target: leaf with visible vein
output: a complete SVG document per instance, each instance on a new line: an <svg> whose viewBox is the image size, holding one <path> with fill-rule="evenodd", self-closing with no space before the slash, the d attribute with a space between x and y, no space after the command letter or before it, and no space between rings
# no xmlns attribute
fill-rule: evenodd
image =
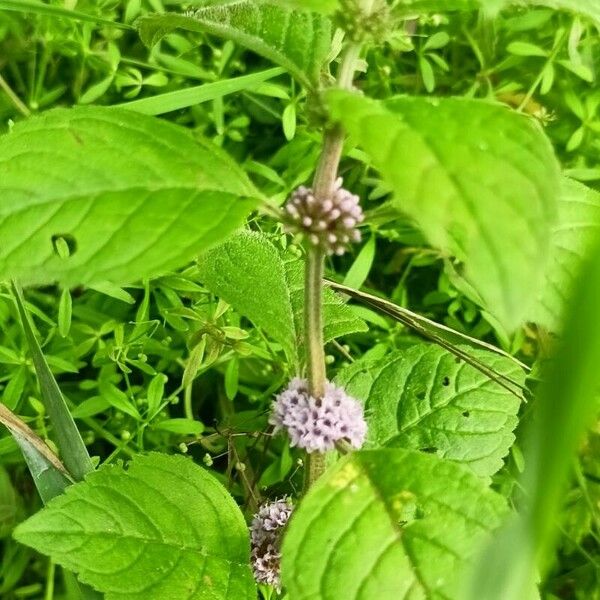
<svg viewBox="0 0 600 600"><path fill-rule="evenodd" d="M136 23L142 42L151 47L167 34L177 29L209 33L231 40L282 66L308 88L318 87L321 72L330 50L331 38L331 21L322 15L301 10L296 10L273 3L259 2L255 0L233 0L223 4L201 7L184 15L171 13L141 17Z"/></svg>
<svg viewBox="0 0 600 600"><path fill-rule="evenodd" d="M600 193L576 181L565 179L562 186L562 191L559 201L559 219L553 230L553 239L550 263L546 271L546 280L536 304L530 313L530 320L542 325L555 333L560 329L562 317L578 277L586 255L593 246L600 233Z"/></svg>
<svg viewBox="0 0 600 600"><path fill-rule="evenodd" d="M48 555L57 563L77 573L79 579L105 593L106 600L163 600L170 597L179 600L249 600L257 597L249 565L249 546L248 531L240 510L225 489L209 473L184 457L155 454L135 457L126 470L118 466L106 466L88 476L85 481L70 487L65 493L17 528L14 535L18 541Z"/></svg>
<svg viewBox="0 0 600 600"><path fill-rule="evenodd" d="M363 147L394 191L394 204L412 217L433 245L464 262L467 278L482 296L488 308L507 329L513 330L522 324L533 302L531 291L540 284L550 248L551 229L555 221L560 172L551 145L539 127L529 119L496 104L461 98L442 99L399 97L383 102L340 91L332 91L327 95L333 117L343 123L358 144Z"/></svg>
<svg viewBox="0 0 600 600"><path fill-rule="evenodd" d="M241 225L260 197L241 169L214 145L193 139L189 132L178 126L147 116L115 108L82 107L74 109L56 109L17 124L10 133L0 137L0 279L16 278L23 284L46 284L58 281L67 286L108 281L121 284L160 274L185 264L199 252L220 241ZM54 246L60 238L70 243L71 255L60 254Z"/></svg>
<svg viewBox="0 0 600 600"><path fill-rule="evenodd" d="M457 360L453 354L433 344L418 343L406 349L393 353L374 363L370 361L354 363L348 370L340 372L338 379L352 394L365 400L368 425L368 442L371 447L403 447L435 453L440 457L465 464L480 476L491 476L500 469L514 439L513 431L517 424L520 399L465 362ZM476 349L469 349L484 364L520 383L525 381L525 372L509 359Z"/></svg>
<svg viewBox="0 0 600 600"><path fill-rule="evenodd" d="M375 598L450 600L461 600L460 585L464 569L476 549L499 524L506 509L503 499L488 488L468 468L408 449L362 450L344 458L324 475L311 489L294 512L284 538L282 565L283 582L293 600L361 600Z"/></svg>

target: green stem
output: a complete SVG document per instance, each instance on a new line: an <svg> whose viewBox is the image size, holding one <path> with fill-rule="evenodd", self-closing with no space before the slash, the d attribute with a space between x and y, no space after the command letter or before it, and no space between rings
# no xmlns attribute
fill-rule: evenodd
<svg viewBox="0 0 600 600"><path fill-rule="evenodd" d="M307 355L307 375L309 391L313 397L320 398L324 395L326 380L326 369L323 330L322 297L323 293L324 261L325 255L321 249L308 244L306 256L305 273L305 306L304 319L305 343ZM314 195L317 201L322 201L331 195L337 177L345 136L344 129L340 125L336 125L325 132L322 152L317 166L313 185ZM361 48L359 44L350 44L346 50L338 75L338 87L347 89L352 87L352 83ZM322 474L326 468L326 455L318 453L305 454L305 492Z"/></svg>

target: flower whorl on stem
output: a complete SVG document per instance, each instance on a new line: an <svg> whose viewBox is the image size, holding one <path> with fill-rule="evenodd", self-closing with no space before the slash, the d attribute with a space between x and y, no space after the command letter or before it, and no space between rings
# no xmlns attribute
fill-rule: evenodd
<svg viewBox="0 0 600 600"><path fill-rule="evenodd" d="M316 198L312 189L302 186L293 192L288 201L285 208L288 226L290 232L304 234L312 245L320 248L328 254L343 254L351 243L360 241L361 237L360 232L356 227L365 219L359 201L359 197L342 188L343 179L338 178L330 197L320 200Z"/></svg>
<svg viewBox="0 0 600 600"><path fill-rule="evenodd" d="M275 586L278 590L281 585L280 579L281 541L283 530L289 520L293 507L289 501L284 498L263 505L255 515L250 527L252 552L251 553L253 571L255 579L258 583Z"/></svg>
<svg viewBox="0 0 600 600"><path fill-rule="evenodd" d="M327 381L324 397L318 399L309 394L307 382L295 377L285 390L276 396L269 421L275 427L275 431L286 430L290 438L290 444L304 449L308 452L326 452L334 449L337 442L346 441L355 448L360 448L364 442L367 428L362 407L358 401L347 394L344 389Z"/></svg>

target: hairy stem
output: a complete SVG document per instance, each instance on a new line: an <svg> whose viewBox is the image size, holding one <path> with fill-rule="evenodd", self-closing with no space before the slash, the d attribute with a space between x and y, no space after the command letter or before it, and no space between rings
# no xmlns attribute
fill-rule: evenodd
<svg viewBox="0 0 600 600"><path fill-rule="evenodd" d="M324 254L322 250L309 244L307 249L305 271L305 310L304 317L305 343L307 355L307 376L310 394L316 398L321 398L325 392L326 371L323 330L322 302L324 267ZM313 184L314 196L319 202L329 197L332 191L337 177L345 136L344 130L339 124L325 131L322 152L317 166ZM347 48L340 67L338 77L338 88L351 88L355 70L361 49L359 44L351 44ZM305 491L320 477L326 467L325 455L317 453L309 454L305 455Z"/></svg>

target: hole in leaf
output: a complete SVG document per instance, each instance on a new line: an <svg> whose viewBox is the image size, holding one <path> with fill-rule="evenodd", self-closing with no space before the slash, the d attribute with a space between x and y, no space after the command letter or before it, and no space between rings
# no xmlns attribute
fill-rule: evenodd
<svg viewBox="0 0 600 600"><path fill-rule="evenodd" d="M416 396L419 400L423 400L425 398L426 394L426 390L422 390L418 392L417 392Z"/></svg>
<svg viewBox="0 0 600 600"><path fill-rule="evenodd" d="M461 361L461 358L457 356L456 358L455 356L455 361L458 365Z"/></svg>
<svg viewBox="0 0 600 600"><path fill-rule="evenodd" d="M448 376L444 377L442 383L445 386L449 386L450 384L450 380Z"/></svg>
<svg viewBox="0 0 600 600"><path fill-rule="evenodd" d="M463 416L467 418L470 417L470 412L468 411L464 411L462 414Z"/></svg>
<svg viewBox="0 0 600 600"><path fill-rule="evenodd" d="M426 453L433 454L437 452L437 447L423 447L425 448L421 448L420 451Z"/></svg>
<svg viewBox="0 0 600 600"><path fill-rule="evenodd" d="M70 234L54 234L51 239L54 251L60 258L65 259L74 254L77 250L77 243L75 237Z"/></svg>

